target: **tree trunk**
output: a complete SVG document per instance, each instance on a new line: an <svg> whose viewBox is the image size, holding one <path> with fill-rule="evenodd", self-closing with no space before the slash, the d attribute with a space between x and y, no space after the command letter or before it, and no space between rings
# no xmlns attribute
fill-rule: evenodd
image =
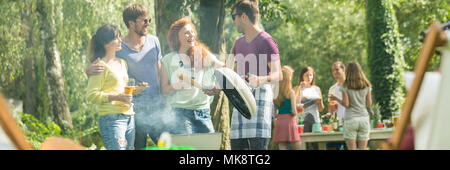
<svg viewBox="0 0 450 170"><path fill-rule="evenodd" d="M372 93L376 102L380 104L382 114L385 118L400 110L404 95L403 88L403 78L401 73L403 70L402 66L403 60L397 22L394 9L393 10L392 0L366 0L366 18L368 33L368 64L370 68L371 76L371 82L373 86L373 90Z"/></svg>
<svg viewBox="0 0 450 170"><path fill-rule="evenodd" d="M23 12L22 16L22 25L24 37L27 37L26 46L29 51L25 57L23 65L24 75L25 87L24 112L33 115L36 117L38 116L34 115L36 107L35 104L35 90L36 86L34 82L35 82L35 76L36 70L34 69L35 63L35 57L33 52L29 52L33 50L33 24L31 20L31 14L32 2L24 2L26 11Z"/></svg>
<svg viewBox="0 0 450 170"><path fill-rule="evenodd" d="M62 75L61 62L56 43L56 32L54 16L54 0L39 0L36 9L38 14L39 28L41 41L44 47L45 67L46 74L47 78L47 87L49 99L49 104L51 107L51 111L55 119L55 121L61 128L63 135L69 128L73 128L72 123L70 112L66 98L64 90L64 83Z"/></svg>
<svg viewBox="0 0 450 170"><path fill-rule="evenodd" d="M211 48L212 53L216 54L221 61L225 62L225 52L226 46L224 34L225 10L225 0L217 0L213 1L209 0L200 0L200 4L199 15L200 24L199 39ZM230 115L228 99L222 91L219 94L215 96L214 100L210 107L211 109L211 115L214 127L216 132L222 132L222 139L221 150L231 150L229 137L230 129Z"/></svg>
<svg viewBox="0 0 450 170"><path fill-rule="evenodd" d="M225 14L225 0L217 0L213 1L207 0L200 0L200 7L199 11L200 15L199 17L200 23L200 28L199 39L207 45L208 45L213 53L221 55L225 53L225 39L223 31L224 30Z"/></svg>
<svg viewBox="0 0 450 170"><path fill-rule="evenodd" d="M24 112L30 114L34 115L35 109L35 101L34 103L35 97L35 72L34 67L35 63L34 59L34 55L30 54L32 55L25 56L25 58L23 66L24 70L25 90L25 95L24 106L25 104Z"/></svg>
<svg viewBox="0 0 450 170"><path fill-rule="evenodd" d="M182 9L185 8L186 1L184 0L155 0L155 4L154 8L155 12L156 28L156 33L161 45L161 50L162 54L166 54L170 52L170 49L168 44L167 35L169 29L172 23L184 16L184 11L186 11Z"/></svg>

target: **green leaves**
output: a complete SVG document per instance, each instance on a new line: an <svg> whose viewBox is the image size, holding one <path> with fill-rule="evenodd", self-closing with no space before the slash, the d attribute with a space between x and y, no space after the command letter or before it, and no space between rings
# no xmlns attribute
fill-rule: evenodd
<svg viewBox="0 0 450 170"><path fill-rule="evenodd" d="M397 21L391 0L373 1L368 0L366 3L366 17L368 41L368 62L371 72L371 77L370 79L373 86L373 90L372 93L376 102L378 102L381 106L381 114L385 117L392 115L392 113L398 112L403 102L404 95L403 86L404 88L403 79L401 73L404 72L402 46L400 40L400 35L398 31Z"/></svg>
<svg viewBox="0 0 450 170"><path fill-rule="evenodd" d="M18 2L8 1L2 1L0 4L2 6L0 22L0 61L1 65L0 70L0 91L10 91L13 89L8 85L14 84L20 79L23 74L23 71L21 65L24 57L22 52L25 48L25 39L21 36L21 32L16 30L21 30L21 16L17 14L19 14L22 8L23 4ZM18 94L10 92L4 94L7 96L13 96Z"/></svg>
<svg viewBox="0 0 450 170"><path fill-rule="evenodd" d="M283 1L288 8L289 14L292 17L289 22L269 22L265 23L265 29L269 28L275 40L277 41L280 53L282 65L289 65L297 71L294 74L293 85L297 85L301 69L306 66L312 66L316 73L316 84L321 88L324 100L326 103L328 89L336 82L332 76L331 71L332 64L336 61L342 61L347 64L350 61L359 61L367 76L369 71L367 64L366 31L364 22L365 18L364 13L364 8L360 8L361 4L357 2L345 1L341 2L337 1L316 1Z"/></svg>
<svg viewBox="0 0 450 170"><path fill-rule="evenodd" d="M298 82L300 70L307 65L312 66L316 73L316 84L321 88L325 103L328 89L335 81L331 74L331 64L336 61L358 61L374 86L373 90L375 101L380 104L384 116L400 108L404 94L403 83L400 72L414 69L422 44L419 40L421 31L427 29L430 23L435 20L445 22L450 18L450 6L448 0L407 0L355 1L335 0L331 1L317 0L259 0L261 23L265 30L271 34L278 43L282 65L289 65L296 70L294 77L294 86ZM66 95L74 123L74 131L70 132L73 138L83 139L83 145L88 146L92 144L102 146L96 123L97 116L95 108L91 107L84 97L87 77L84 72L89 62L87 58L87 48L91 37L100 25L107 23L118 25L123 36L127 34L127 29L122 20L122 11L127 4L138 3L147 7L151 18L154 18L154 1L138 0L55 0L55 21L57 46L60 52ZM33 115L35 119L25 116L33 141L43 141L46 136L60 134L58 127L47 121L49 117L49 103L45 72L45 61L43 57L36 13L36 1L24 1L0 0L0 61L0 91L10 98L26 100L25 88L24 60L29 57L34 62L33 79L35 88L33 93L35 106ZM226 0L225 35L228 52L236 37L241 36L231 22L231 7L237 0ZM191 12L195 24L199 24L197 16L199 0L171 0L170 3L185 3L185 7L179 8L186 14ZM440 57L434 55L429 70L433 70L439 67ZM155 19L148 28L150 34L155 34ZM372 3L381 2L378 6L367 4Z"/></svg>
<svg viewBox="0 0 450 170"><path fill-rule="evenodd" d="M81 113L74 118L74 131L69 132L71 137L87 138L82 142L89 146L94 143L98 146L102 146L101 140L96 123L96 110L92 107L88 107L88 103L85 98L85 88L87 81L85 69L89 63L87 57L87 49L91 36L100 25L107 23L116 24L125 36L128 30L122 20L122 11L128 4L137 3L147 6L150 17L154 18L153 1L135 0L106 0L102 1L80 0L66 0L62 1L56 0L54 4L56 36L57 47L60 52L65 88L66 97L71 113ZM47 78L45 72L45 59L42 53L42 43L39 41L41 34L38 30L38 22L36 8L36 1L2 1L0 3L0 16L0 60L0 91L7 97L26 101L24 67L34 67L32 74L34 84L33 99L35 106L32 112L34 119L26 117L27 123L27 135L33 139L33 146L38 147L46 137L59 134L61 130L46 120L52 120L53 115L49 114L50 107L48 93ZM31 66L23 64L27 56L35 63ZM148 29L149 33L154 34L154 21ZM77 120L84 115L86 121ZM26 108L26 102L23 107Z"/></svg>
<svg viewBox="0 0 450 170"><path fill-rule="evenodd" d="M450 16L450 3L446 0L437 0L433 1L421 0L410 1L402 0L400 1L395 1L394 8L396 12L396 16L398 20L398 26L399 31L402 35L401 39L403 46L405 65L408 70L413 70L420 52L422 44L418 39L421 39L420 32L428 28L432 21L436 21L445 22L449 20ZM429 71L432 71L439 67L440 56L435 55L432 59L429 66Z"/></svg>
<svg viewBox="0 0 450 170"><path fill-rule="evenodd" d="M61 134L61 130L59 126L55 123L49 119L47 119L45 123L39 121L33 116L29 114L21 114L22 120L21 118L21 123L18 124L21 125L21 126L33 148L38 149L43 141L49 137L56 136L60 136Z"/></svg>

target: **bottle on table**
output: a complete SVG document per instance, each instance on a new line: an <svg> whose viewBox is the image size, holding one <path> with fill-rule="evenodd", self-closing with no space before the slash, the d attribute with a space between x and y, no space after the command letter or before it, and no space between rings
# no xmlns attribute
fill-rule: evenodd
<svg viewBox="0 0 450 170"><path fill-rule="evenodd" d="M339 132L339 120L337 114L337 112L334 112L333 115L334 115L333 124L333 130L337 132L338 130Z"/></svg>

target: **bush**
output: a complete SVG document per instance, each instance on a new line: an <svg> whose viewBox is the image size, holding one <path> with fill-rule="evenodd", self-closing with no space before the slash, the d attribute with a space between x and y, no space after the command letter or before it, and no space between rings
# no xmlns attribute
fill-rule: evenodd
<svg viewBox="0 0 450 170"><path fill-rule="evenodd" d="M76 142L85 147L89 148L95 145L95 149L99 149L104 146L99 131L98 126L95 120L95 117L90 117L86 115L76 116L73 118L74 122L74 128L70 130L67 134L63 135L61 133L61 129L50 117L44 121L40 121L32 115L24 113L22 113L15 119L25 134L29 142L34 149L40 149L41 145L46 139L50 137L57 136L70 139Z"/></svg>
<svg viewBox="0 0 450 170"><path fill-rule="evenodd" d="M401 73L404 72L404 68L402 48L400 40L400 35L398 31L398 26L393 7L392 1L388 0L376 1L367 0L366 3L366 17L368 41L368 62L370 69L370 79L373 86L372 94L373 94L375 101L379 102L381 109L381 113L384 117L388 117L393 113L398 112L403 102L404 90L403 78Z"/></svg>
<svg viewBox="0 0 450 170"><path fill-rule="evenodd" d="M44 142L48 137L57 136L61 136L61 128L54 122L49 119L48 118L45 122L41 122L38 120L33 116L32 115L23 113L19 116L19 120L17 120L19 125L22 129L26 136L32 147L36 149L39 149L43 141Z"/></svg>

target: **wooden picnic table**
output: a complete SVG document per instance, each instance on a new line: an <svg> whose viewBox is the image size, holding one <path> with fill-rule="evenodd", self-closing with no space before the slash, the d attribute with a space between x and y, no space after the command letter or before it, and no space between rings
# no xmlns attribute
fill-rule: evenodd
<svg viewBox="0 0 450 170"><path fill-rule="evenodd" d="M301 139L303 147L305 148L306 147L306 143L319 143L319 150L325 150L326 148L326 142L345 142L345 140L343 137L343 132L312 132L310 133L304 133L300 134ZM392 134L393 130L393 128L375 128L370 130L370 137L369 141L380 140L385 140L389 138Z"/></svg>

